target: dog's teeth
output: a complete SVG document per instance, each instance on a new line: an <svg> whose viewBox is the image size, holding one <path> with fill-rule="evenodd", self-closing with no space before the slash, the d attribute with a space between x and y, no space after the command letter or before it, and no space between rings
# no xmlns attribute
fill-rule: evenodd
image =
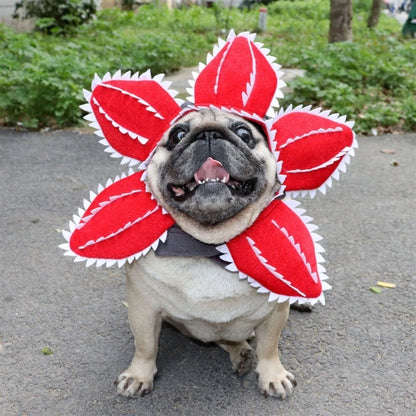
<svg viewBox="0 0 416 416"><path fill-rule="evenodd" d="M185 194L185 192L183 188L179 186L172 186L172 190L174 191L176 197L177 196L181 196Z"/></svg>
<svg viewBox="0 0 416 416"><path fill-rule="evenodd" d="M225 177L222 179L221 180L222 183L227 183L227 179Z"/></svg>

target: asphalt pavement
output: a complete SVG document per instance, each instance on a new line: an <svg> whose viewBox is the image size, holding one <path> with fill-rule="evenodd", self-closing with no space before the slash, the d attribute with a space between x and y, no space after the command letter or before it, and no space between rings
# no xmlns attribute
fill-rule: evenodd
<svg viewBox="0 0 416 416"><path fill-rule="evenodd" d="M311 314L292 311L281 340L282 360L287 369L295 374L298 384L292 397L284 401L261 396L256 387L256 377L253 372L244 377L233 374L226 353L216 346L195 343L166 325L162 332L155 390L138 400L117 397L113 382L129 363L134 351L133 339L127 320L125 285L123 269L88 268L65 257L58 247L63 241L61 231L92 188L126 170L104 152L96 136L83 130L28 132L2 128L0 132L0 239L0 416L111 416L137 415L272 416L368 416L377 415L412 416L416 408L416 333L415 224L416 134L358 137L359 148L348 169L326 194L303 202L324 238L326 266L332 288L326 295L326 306L316 306ZM396 289L381 288L381 294L370 290L378 281L395 282Z"/></svg>

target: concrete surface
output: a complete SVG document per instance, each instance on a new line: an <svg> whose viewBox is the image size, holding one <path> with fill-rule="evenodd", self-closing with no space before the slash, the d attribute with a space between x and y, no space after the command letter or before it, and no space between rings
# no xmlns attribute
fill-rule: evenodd
<svg viewBox="0 0 416 416"><path fill-rule="evenodd" d="M304 202L324 238L328 273L333 289L326 294L327 306L318 306L309 314L292 311L281 341L282 361L296 376L298 384L292 397L285 401L262 397L257 390L255 373L240 378L232 372L225 352L214 346L193 342L166 325L162 332L158 362L159 371L153 393L137 400L126 399L116 396L113 380L128 365L134 351L133 338L128 326L123 270L87 268L65 257L58 247L63 241L60 232L90 190L125 170L105 153L96 136L73 130L38 133L0 129L0 217L1 270L0 279L0 416L82 416L167 415L362 416L383 415L410 416L415 414L416 404L415 366L416 358L415 201L415 134L358 138L360 147L348 170L327 194ZM383 289L379 295L368 290L380 280L397 283L397 289ZM53 354L46 355L41 351L48 347Z"/></svg>

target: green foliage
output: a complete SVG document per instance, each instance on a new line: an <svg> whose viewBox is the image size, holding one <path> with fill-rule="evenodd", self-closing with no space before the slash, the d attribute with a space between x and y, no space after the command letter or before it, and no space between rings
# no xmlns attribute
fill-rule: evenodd
<svg viewBox="0 0 416 416"><path fill-rule="evenodd" d="M318 0L310 0L286 1L282 0L271 3L267 7L269 15L278 15L285 19L289 18L303 20L301 21L313 20L317 21L329 18L329 2Z"/></svg>
<svg viewBox="0 0 416 416"><path fill-rule="evenodd" d="M35 23L37 30L46 34L67 35L74 32L75 28L90 20L96 12L96 4L94 0L63 0L59 1L53 0L23 0L16 2L15 7L14 17L33 18L37 19Z"/></svg>
<svg viewBox="0 0 416 416"><path fill-rule="evenodd" d="M66 126L74 124L81 115L77 105L82 99L82 92L79 87L84 82L82 71L86 63L78 60L77 46L69 43L65 46L58 42L51 42L40 47L44 38L38 34L26 35L13 33L8 29L2 27L0 33L0 40L2 44L2 50L0 64L0 117L3 117L6 124L15 124L19 122L28 127L38 127L55 125Z"/></svg>
<svg viewBox="0 0 416 416"><path fill-rule="evenodd" d="M31 128L72 126L82 122L82 113L78 106L84 102L82 88L89 89L91 81L95 73L102 75L109 71L114 72L119 69L125 71L142 72L150 68L153 74L164 72L171 72L183 66L194 65L198 62L205 59L207 51L211 50L221 30L212 11L204 8L195 8L170 12L166 9L157 9L153 7L141 7L139 13L125 12L116 9L103 11L98 18L79 28L76 34L64 38L47 36L40 33L19 34L0 24L0 119L3 124L12 125L19 124Z"/></svg>
<svg viewBox="0 0 416 416"><path fill-rule="evenodd" d="M193 66L204 60L219 36L224 38L231 27L237 31L255 31L258 23L258 9L251 11L234 9L194 7L171 10L142 5L136 12L113 9L99 12L97 18L77 28L77 32L65 37L51 37L40 33L20 34L0 25L0 123L12 125L19 124L35 128L47 126L59 127L72 126L83 120L79 105L83 103L82 88L90 89L90 83L95 73L102 75L116 70L142 72L150 68L153 74L168 73L185 66ZM285 108L289 103L319 106L347 115L349 120L356 120L355 131L366 134L376 127L381 131L416 130L416 82L413 62L416 55L416 42L401 39L399 25L395 20L382 15L379 26L371 30L365 27L371 0L354 1L354 43L327 44L329 5L328 0L303 0L289 1L281 0L268 5L268 31L258 35L258 40L266 45L282 66L306 69L306 76L292 81L289 86L293 90L280 102Z"/></svg>
<svg viewBox="0 0 416 416"><path fill-rule="evenodd" d="M416 81L413 61L416 51L415 42L407 42L400 38L400 28L395 20L382 15L380 27L370 30L365 27L367 9L364 14L357 14L354 28L355 42L347 43L324 44L317 48L313 47L305 48L291 60L291 65L305 69L307 76L294 80L291 84L292 90L281 103L285 105L310 104L323 107L348 116L350 120L355 120L355 132L360 133L369 133L374 127L381 132L400 130L416 130L415 116L416 100Z"/></svg>
<svg viewBox="0 0 416 416"><path fill-rule="evenodd" d="M361 13L368 14L370 11L372 3L373 0L353 0L353 12L354 14Z"/></svg>

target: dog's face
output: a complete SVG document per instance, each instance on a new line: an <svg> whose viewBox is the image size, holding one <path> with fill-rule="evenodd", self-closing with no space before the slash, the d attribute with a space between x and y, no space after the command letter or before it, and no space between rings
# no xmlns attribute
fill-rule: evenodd
<svg viewBox="0 0 416 416"><path fill-rule="evenodd" d="M251 224L270 201L278 185L275 160L268 147L267 140L259 127L236 115L218 110L204 109L189 113L179 120L166 132L150 162L147 171L148 185L160 204L169 212L182 229L202 241L209 243L218 243L226 241L241 232Z"/></svg>

